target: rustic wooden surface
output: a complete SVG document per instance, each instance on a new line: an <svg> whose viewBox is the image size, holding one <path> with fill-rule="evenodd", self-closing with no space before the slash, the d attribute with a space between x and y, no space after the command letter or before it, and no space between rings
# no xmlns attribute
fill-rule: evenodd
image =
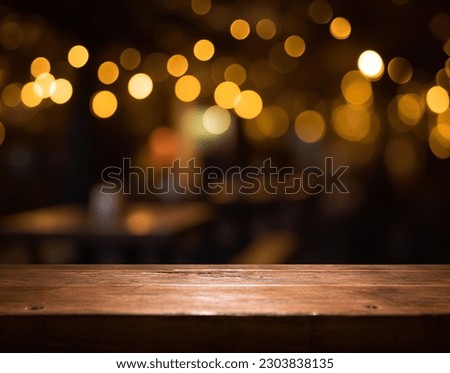
<svg viewBox="0 0 450 373"><path fill-rule="evenodd" d="M450 351L450 266L352 266L330 265L232 266L177 266L144 265L140 266L0 266L0 350L5 351Z"/></svg>

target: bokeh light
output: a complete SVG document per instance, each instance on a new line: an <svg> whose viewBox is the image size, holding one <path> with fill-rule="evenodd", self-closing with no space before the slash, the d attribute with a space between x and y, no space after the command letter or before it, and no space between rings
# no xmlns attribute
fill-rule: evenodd
<svg viewBox="0 0 450 373"><path fill-rule="evenodd" d="M430 22L430 29L433 35L439 40L443 41L447 41L450 37L450 15L444 12L436 13L432 18Z"/></svg>
<svg viewBox="0 0 450 373"><path fill-rule="evenodd" d="M269 105L271 106L264 107L261 112L257 117L253 119L254 123L249 123L254 126L257 131L262 135L261 138L278 138L284 135L287 131L289 127L289 117L284 109L276 105Z"/></svg>
<svg viewBox="0 0 450 373"><path fill-rule="evenodd" d="M119 69L117 65L113 62L111 61L107 61L103 63L102 63L98 69L98 79L104 84L108 85L113 83L118 79L119 75Z"/></svg>
<svg viewBox="0 0 450 373"><path fill-rule="evenodd" d="M368 78L373 80L377 80L383 75L384 69L384 64L382 59L380 55L376 52L372 50L367 50L360 55L358 59L358 67L361 72Z"/></svg>
<svg viewBox="0 0 450 373"><path fill-rule="evenodd" d="M450 147L446 144L448 144L448 140L444 137L441 134L437 127L434 127L430 133L429 138L429 143L430 149L435 156L441 159L445 159L450 157Z"/></svg>
<svg viewBox="0 0 450 373"><path fill-rule="evenodd" d="M149 155L150 161L153 166L159 167L167 165L171 163L175 158L177 153L177 149L179 145L177 135L173 129L169 127L165 126L155 128L148 139Z"/></svg>
<svg viewBox="0 0 450 373"><path fill-rule="evenodd" d="M178 54L171 57L170 57L167 63L167 70L171 75L175 77L179 77L186 73L186 72L188 68L188 60L182 55Z"/></svg>
<svg viewBox="0 0 450 373"><path fill-rule="evenodd" d="M418 124L422 118L425 110L425 108L420 97L417 94L410 93L399 96L397 106L398 108L398 115L402 122L408 125L412 126Z"/></svg>
<svg viewBox="0 0 450 373"><path fill-rule="evenodd" d="M291 35L285 40L284 47L287 54L292 57L299 57L304 54L306 47L305 41L300 36L296 35Z"/></svg>
<svg viewBox="0 0 450 373"><path fill-rule="evenodd" d="M51 67L50 63L46 58L42 57L37 58L32 61L30 68L31 75L35 78L39 76L40 74L45 73L49 73L51 69Z"/></svg>
<svg viewBox="0 0 450 373"><path fill-rule="evenodd" d="M333 10L329 3L325 0L314 0L310 5L308 9L308 15L312 21L318 24L327 24L332 18L333 14Z"/></svg>
<svg viewBox="0 0 450 373"><path fill-rule="evenodd" d="M72 95L73 91L72 85L71 84L68 80L61 78L60 79L56 79L54 83L55 87L54 91L50 96L51 100L57 104L63 104L69 101Z"/></svg>
<svg viewBox="0 0 450 373"><path fill-rule="evenodd" d="M0 122L0 145L2 145L5 139L6 132L3 123Z"/></svg>
<svg viewBox="0 0 450 373"><path fill-rule="evenodd" d="M117 100L115 96L112 92L108 91L99 91L92 96L91 101L91 110L94 115L98 117L103 119L111 117L116 111L118 105Z"/></svg>
<svg viewBox="0 0 450 373"><path fill-rule="evenodd" d="M351 32L351 25L349 21L345 18L341 17L336 17L330 24L330 32L335 39L342 40L346 39L350 36Z"/></svg>
<svg viewBox="0 0 450 373"><path fill-rule="evenodd" d="M449 107L449 102L450 104L448 92L443 88L439 86L434 86L427 91L426 97L426 101L429 108L432 112L437 113L442 113L446 111Z"/></svg>
<svg viewBox="0 0 450 373"><path fill-rule="evenodd" d="M3 89L2 95L2 99L4 104L9 107L14 107L18 106L21 100L21 86L17 83L13 83L8 85Z"/></svg>
<svg viewBox="0 0 450 373"><path fill-rule="evenodd" d="M207 61L211 59L213 57L215 50L214 44L210 41L206 39L202 39L197 42L194 47L193 51L196 58L201 61Z"/></svg>
<svg viewBox="0 0 450 373"><path fill-rule="evenodd" d="M42 73L36 78L34 86L33 86L37 95L42 98L47 98L51 96L55 91L56 90L55 79L53 75L48 73Z"/></svg>
<svg viewBox="0 0 450 373"><path fill-rule="evenodd" d="M256 32L258 36L262 39L266 40L270 40L271 39L276 35L277 29L276 25L273 20L266 18L262 18L256 25Z"/></svg>
<svg viewBox="0 0 450 373"><path fill-rule="evenodd" d="M299 139L307 143L314 143L322 139L325 133L325 122L321 114L312 110L308 110L303 112L298 115L295 121L295 131Z"/></svg>
<svg viewBox="0 0 450 373"><path fill-rule="evenodd" d="M120 56L120 63L122 67L128 70L132 70L136 69L139 65L141 61L141 57L140 53L137 49L133 48L128 48L124 50L123 51Z"/></svg>
<svg viewBox="0 0 450 373"><path fill-rule="evenodd" d="M438 123L436 127L436 134L437 134L441 144L446 147L450 149L450 124L446 123Z"/></svg>
<svg viewBox="0 0 450 373"><path fill-rule="evenodd" d="M233 37L238 40L243 40L247 38L250 33L250 27L247 21L246 21L242 19L237 19L231 24L230 28L230 32Z"/></svg>
<svg viewBox="0 0 450 373"><path fill-rule="evenodd" d="M247 90L239 93L236 98L234 102L234 109L237 115L245 119L251 119L257 117L261 113L263 106L263 102L261 98L257 92L251 90Z"/></svg>
<svg viewBox="0 0 450 373"><path fill-rule="evenodd" d="M216 104L225 109L231 109L234 107L236 98L241 93L239 86L233 82L227 81L219 84L216 88L214 93L214 97Z"/></svg>
<svg viewBox="0 0 450 373"><path fill-rule="evenodd" d="M179 79L176 83L175 88L175 93L178 99L184 102L191 102L195 100L199 95L201 91L201 85L198 79L191 75L185 75Z"/></svg>
<svg viewBox="0 0 450 373"><path fill-rule="evenodd" d="M226 132L230 127L232 118L228 110L224 109L219 106L215 105L208 108L204 113L202 119L202 123L205 130L214 135L220 135Z"/></svg>
<svg viewBox="0 0 450 373"><path fill-rule="evenodd" d="M128 230L131 234L138 235L143 235L148 233L158 220L156 216L146 209L141 211L137 210L138 211L132 211L127 215L126 219L125 224Z"/></svg>
<svg viewBox="0 0 450 373"><path fill-rule="evenodd" d="M36 107L37 106L41 103L42 99L36 92L35 87L34 89L35 82L29 82L22 87L21 94L21 100L24 105L30 108Z"/></svg>
<svg viewBox="0 0 450 373"><path fill-rule="evenodd" d="M235 63L230 65L225 69L224 74L224 78L226 81L230 81L235 83L240 86L241 85L246 81L247 76L245 68L242 65Z"/></svg>
<svg viewBox="0 0 450 373"><path fill-rule="evenodd" d="M340 105L332 112L332 119L333 127L337 134L344 139L351 142L358 142L364 139L369 133L371 126L371 120L369 112L365 109L358 106L350 105Z"/></svg>
<svg viewBox="0 0 450 373"><path fill-rule="evenodd" d="M211 9L211 1L209 0L192 0L191 3L191 7L194 13L198 14L199 15L204 15L208 13Z"/></svg>
<svg viewBox="0 0 450 373"><path fill-rule="evenodd" d="M443 48L444 52L448 55L446 56L450 56L450 39L449 39L444 43Z"/></svg>
<svg viewBox="0 0 450 373"><path fill-rule="evenodd" d="M344 97L347 102L351 104L358 105L362 105L368 103L372 96L372 89L370 81L365 78L358 70L354 70L349 72L342 78L341 85L341 90Z"/></svg>
<svg viewBox="0 0 450 373"><path fill-rule="evenodd" d="M84 66L88 61L89 57L89 53L88 51L84 46L80 45L75 45L69 50L67 58L68 58L68 62L74 67L76 68L80 68Z"/></svg>
<svg viewBox="0 0 450 373"><path fill-rule="evenodd" d="M400 57L396 57L391 60L388 65L388 72L389 76L395 83L400 84L404 84L408 82L412 78L413 72L412 66L408 60L404 58Z"/></svg>
<svg viewBox="0 0 450 373"><path fill-rule="evenodd" d="M151 78L147 75L143 73L138 73L133 76L129 81L128 86L128 90L131 96L136 99L143 99L149 96L153 89L153 82Z"/></svg>

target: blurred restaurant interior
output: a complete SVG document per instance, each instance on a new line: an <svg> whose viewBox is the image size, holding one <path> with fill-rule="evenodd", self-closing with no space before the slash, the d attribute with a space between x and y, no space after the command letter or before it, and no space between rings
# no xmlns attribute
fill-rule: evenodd
<svg viewBox="0 0 450 373"><path fill-rule="evenodd" d="M303 263L450 263L450 2L439 0L374 0L364 1L324 0L190 0L50 1L0 0L0 263L76 263L241 263L248 264ZM273 167L292 167L299 176L307 167L323 167L326 158L332 159L334 167L349 166L341 180L349 191L287 193L283 188L240 193L245 181L227 177L228 168L262 167L269 158ZM177 160L186 165L190 159L202 170L200 185L218 169L227 174L216 182L231 186L220 191L204 188L198 193L177 191L163 171ZM123 189L104 194L105 169L120 169ZM190 167L179 180L185 186L197 181L198 176ZM154 193L146 185L166 185L167 193ZM275 177L263 173L253 176L259 180Z"/></svg>

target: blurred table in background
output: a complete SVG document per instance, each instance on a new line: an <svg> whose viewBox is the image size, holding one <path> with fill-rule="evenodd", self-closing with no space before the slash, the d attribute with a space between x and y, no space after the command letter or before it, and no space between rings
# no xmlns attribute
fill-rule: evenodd
<svg viewBox="0 0 450 373"><path fill-rule="evenodd" d="M339 352L450 352L450 266L438 265L431 266L327 265L230 266L202 265L141 265L137 266L0 266L0 350L16 352L197 352Z"/></svg>
<svg viewBox="0 0 450 373"><path fill-rule="evenodd" d="M134 202L126 205L118 219L110 222L112 224L98 223L86 207L78 205L62 205L34 210L3 217L0 221L0 237L3 242L23 242L33 254L32 262L40 262L39 253L39 245L45 242L54 240L70 242L80 245L104 245L108 246L127 245L146 245L152 247L160 246L181 235L203 226L213 219L213 211L206 203L196 202L169 204L163 204L140 202Z"/></svg>

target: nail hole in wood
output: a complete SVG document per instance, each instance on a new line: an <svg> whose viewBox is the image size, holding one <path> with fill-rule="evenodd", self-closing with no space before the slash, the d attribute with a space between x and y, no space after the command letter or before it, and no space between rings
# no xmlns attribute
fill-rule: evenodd
<svg viewBox="0 0 450 373"><path fill-rule="evenodd" d="M372 310L380 309L379 308L379 306L370 304L371 305L366 305L366 308Z"/></svg>

